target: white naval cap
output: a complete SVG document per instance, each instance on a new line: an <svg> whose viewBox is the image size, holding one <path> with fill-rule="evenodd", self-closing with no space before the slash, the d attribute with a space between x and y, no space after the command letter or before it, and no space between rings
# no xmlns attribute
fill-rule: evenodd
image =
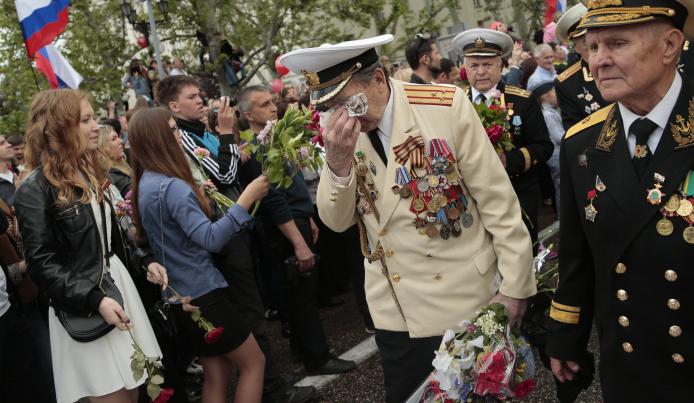
<svg viewBox="0 0 694 403"><path fill-rule="evenodd" d="M582 36L586 33L586 29L576 30L583 16L588 12L588 8L580 2L565 12L559 20L558 20L556 28L556 38L560 41L564 41Z"/></svg>
<svg viewBox="0 0 694 403"><path fill-rule="evenodd" d="M375 37L343 42L336 44L324 44L319 47L299 49L290 52L280 57L280 62L290 70L305 76L310 93L311 104L318 106L328 101L340 92L349 81L353 74L364 68L369 67L379 62L379 58L376 52L375 47L389 43L394 39L393 35L388 34Z"/></svg>
<svg viewBox="0 0 694 403"><path fill-rule="evenodd" d="M464 56L478 56L482 57L499 56L504 57L510 54L513 48L514 42L510 36L502 32L484 28L473 28L465 31L457 35L453 40L453 44L455 48L462 51Z"/></svg>

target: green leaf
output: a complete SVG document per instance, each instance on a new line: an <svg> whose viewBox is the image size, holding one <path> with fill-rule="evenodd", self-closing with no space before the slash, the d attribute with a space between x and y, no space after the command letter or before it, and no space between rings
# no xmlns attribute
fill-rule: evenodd
<svg viewBox="0 0 694 403"><path fill-rule="evenodd" d="M137 368L131 372L133 372L133 377L135 381L138 381L143 377L144 373L144 369L142 368Z"/></svg>
<svg viewBox="0 0 694 403"><path fill-rule="evenodd" d="M151 383L150 382L147 386L147 393L151 400L155 400L159 395L161 392L161 387L155 384Z"/></svg>
<svg viewBox="0 0 694 403"><path fill-rule="evenodd" d="M253 142L255 136L252 130L248 129L250 130L247 130L240 132L240 138L249 143Z"/></svg>
<svg viewBox="0 0 694 403"><path fill-rule="evenodd" d="M164 383L164 379L161 375L155 374L157 375L152 376L150 380L150 383L157 385L160 385Z"/></svg>

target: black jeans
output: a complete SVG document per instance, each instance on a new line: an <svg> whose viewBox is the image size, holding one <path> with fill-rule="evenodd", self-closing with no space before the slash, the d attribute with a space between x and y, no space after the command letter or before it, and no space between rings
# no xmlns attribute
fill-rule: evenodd
<svg viewBox="0 0 694 403"><path fill-rule="evenodd" d="M224 276L229 286L226 290L231 301L236 305L237 309L251 330L265 357L265 363L263 397L263 402L272 402L281 401L289 386L287 381L283 378L271 357L270 341L266 331L266 326L263 303L258 285L256 265L252 252L252 238L248 230L243 230L228 243L221 252L214 256L216 266Z"/></svg>
<svg viewBox="0 0 694 403"><path fill-rule="evenodd" d="M267 238L278 261L275 267L279 268L279 272L287 303L288 317L291 328L291 343L297 349L302 361L308 370L320 368L330 358L327 340L321 323L316 300L317 273L310 271L310 276L303 276L297 275L296 269L288 266L284 263L289 257L294 256L294 249L292 245L276 227L267 228ZM309 217L295 218L294 220L302 236L309 247L313 248Z"/></svg>
<svg viewBox="0 0 694 403"><path fill-rule="evenodd" d="M381 357L384 376L386 403L401 403L409 397L433 370L431 364L434 357L434 353L440 345L442 337L438 336L422 338L410 338L408 332L399 332L376 329L375 338Z"/></svg>

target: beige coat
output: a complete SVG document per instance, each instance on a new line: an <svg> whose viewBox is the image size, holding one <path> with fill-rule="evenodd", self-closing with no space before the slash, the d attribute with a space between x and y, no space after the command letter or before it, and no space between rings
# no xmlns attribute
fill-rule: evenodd
<svg viewBox="0 0 694 403"><path fill-rule="evenodd" d="M493 297L497 289L504 295L523 299L535 294L536 288L532 270L531 239L522 221L519 204L508 177L471 104L462 90L456 88L451 105L428 105L408 100L404 87L413 85L390 79L393 92L393 127L387 167L383 164L366 134L362 133L358 140L356 150L364 152L367 165L374 164L376 174L372 177L379 194L375 205L380 213L380 223L372 213L362 216L368 234L369 244L373 247L380 241L384 249L391 282L385 277L379 259L371 263L365 260L365 290L370 311L376 328L391 331L408 331L411 337L425 337L443 334L446 329L453 328L462 320L470 318ZM420 235L412 223L415 217L409 209L411 199L404 200L391 191L399 165L395 160L392 148L404 142L408 136L422 135L429 153L429 139L444 138L457 158L457 168L462 177L462 187L469 201L469 211L474 218L473 226L463 229L461 236L444 240ZM341 186L332 179L326 167L318 186L317 203L320 217L327 226L337 232L344 231L356 222L356 177L353 169L347 186ZM391 284L402 309L402 316L391 293ZM431 104L442 98L441 94L432 93Z"/></svg>

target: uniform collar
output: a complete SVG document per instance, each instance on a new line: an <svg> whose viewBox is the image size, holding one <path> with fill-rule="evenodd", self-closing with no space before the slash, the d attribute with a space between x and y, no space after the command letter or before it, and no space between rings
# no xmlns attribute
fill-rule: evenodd
<svg viewBox="0 0 694 403"><path fill-rule="evenodd" d="M497 90L498 84L497 82L497 85L492 86L490 89L483 93L479 92L474 86L471 86L472 102L476 103L477 98L481 93L485 96L487 103L492 99L491 95L492 91Z"/></svg>
<svg viewBox="0 0 694 403"><path fill-rule="evenodd" d="M646 118L657 124L660 129L665 129L668 123L672 111L677 101L682 85L682 79L678 71L676 73L669 89L663 98L647 115L643 116L638 115L627 108L621 103L618 103L619 110L621 115L624 130L627 136L632 123L639 118Z"/></svg>
<svg viewBox="0 0 694 403"><path fill-rule="evenodd" d="M378 124L378 128L383 134L386 138L390 138L393 127L393 110L394 100L393 93L394 91L392 86L389 87L390 93L388 101L382 117Z"/></svg>

